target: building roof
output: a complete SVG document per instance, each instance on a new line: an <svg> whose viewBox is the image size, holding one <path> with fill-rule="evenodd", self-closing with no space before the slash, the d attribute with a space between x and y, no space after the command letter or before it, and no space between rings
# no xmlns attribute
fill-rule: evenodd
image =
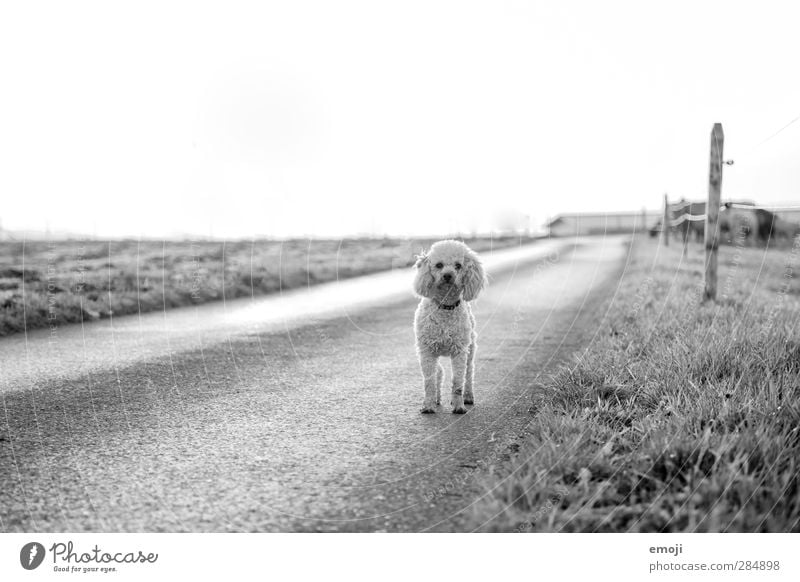
<svg viewBox="0 0 800 582"><path fill-rule="evenodd" d="M552 226L557 224L565 219L572 218L588 218L611 217L609 218L621 217L640 216L643 214L650 217L656 216L660 216L660 211L645 210L647 211L629 211L607 212L589 212L567 213L563 213L556 215L557 216L545 224L548 226Z"/></svg>

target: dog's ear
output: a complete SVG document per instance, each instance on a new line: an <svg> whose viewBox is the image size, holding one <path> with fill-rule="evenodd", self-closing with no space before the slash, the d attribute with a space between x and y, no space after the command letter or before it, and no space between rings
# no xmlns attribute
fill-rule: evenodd
<svg viewBox="0 0 800 582"><path fill-rule="evenodd" d="M415 264L416 272L413 285L414 291L419 297L430 297L430 290L434 282L434 278L430 268L430 263L427 256L424 252L416 257L417 259Z"/></svg>
<svg viewBox="0 0 800 582"><path fill-rule="evenodd" d="M479 295L487 283L487 278L482 264L479 258L474 252L470 251L465 258L465 268L463 298L466 301L472 301Z"/></svg>

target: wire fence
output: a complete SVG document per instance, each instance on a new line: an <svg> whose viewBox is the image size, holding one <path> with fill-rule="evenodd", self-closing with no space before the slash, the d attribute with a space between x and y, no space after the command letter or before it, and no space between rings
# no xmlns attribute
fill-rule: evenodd
<svg viewBox="0 0 800 582"><path fill-rule="evenodd" d="M708 213L694 214L690 212L684 212L676 217L676 212L693 205L698 206L705 206L706 202L691 202L687 201L668 205L673 217L670 221L670 227L678 226L687 221L705 221ZM781 212L796 212L800 213L800 206L765 206L728 202L720 205L720 211L732 209L738 209L754 211L759 210L763 210L771 213L777 215Z"/></svg>

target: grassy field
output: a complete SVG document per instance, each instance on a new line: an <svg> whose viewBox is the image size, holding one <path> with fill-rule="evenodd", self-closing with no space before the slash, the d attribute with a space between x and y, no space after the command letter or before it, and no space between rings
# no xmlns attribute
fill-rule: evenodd
<svg viewBox="0 0 800 582"><path fill-rule="evenodd" d="M244 241L225 242L155 241L73 241L0 242L0 336L53 324L73 323L117 315L165 309L223 299L260 295L395 268L408 268L414 262L414 255L434 241L423 239L346 239L342 240ZM529 240L515 237L465 239L477 251L518 245Z"/></svg>
<svg viewBox="0 0 800 582"><path fill-rule="evenodd" d="M695 243L684 258L679 244L665 248L653 240L639 239L632 248L631 258L608 312L597 316L593 343L571 364L563 367L543 385L533 387L532 418L526 439L513 461L486 481L488 493L473 513L475 528L506 531L789 532L800 531L800 327L800 284L793 274L800 265L800 245L791 249L721 248L717 303L702 303L703 248Z"/></svg>

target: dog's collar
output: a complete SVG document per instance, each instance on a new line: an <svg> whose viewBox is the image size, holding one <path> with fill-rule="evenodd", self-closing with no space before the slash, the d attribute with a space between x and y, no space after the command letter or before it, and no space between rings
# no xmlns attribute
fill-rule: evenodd
<svg viewBox="0 0 800 582"><path fill-rule="evenodd" d="M453 310L460 305L461 301L460 298L455 304L449 305L442 304L438 304L439 309L449 310Z"/></svg>

